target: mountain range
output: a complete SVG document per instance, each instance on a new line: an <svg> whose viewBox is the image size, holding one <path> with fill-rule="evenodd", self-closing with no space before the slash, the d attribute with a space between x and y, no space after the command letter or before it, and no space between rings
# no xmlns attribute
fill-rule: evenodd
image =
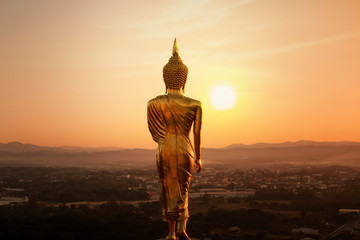
<svg viewBox="0 0 360 240"><path fill-rule="evenodd" d="M43 146L39 146L32 144L25 144L18 142L10 142L5 144L1 143L0 144L0 151L17 153L24 152L39 152L43 151L64 152L100 152L111 151L122 150L126 148L112 147L87 147L71 146L49 147Z"/></svg>
<svg viewBox="0 0 360 240"><path fill-rule="evenodd" d="M202 158L204 166L221 166L235 168L267 167L285 165L335 165L360 166L360 143L356 142L329 142L299 141L297 142L273 143L258 143L250 145L240 144L235 144L222 148L202 148ZM64 146L62 147L46 147L29 144L24 144L17 142L11 142L4 144L0 144L0 165L4 166L21 166L25 165L55 167L90 167L113 168L144 168L155 167L155 161L156 149L129 149L112 147L89 148Z"/></svg>
<svg viewBox="0 0 360 240"><path fill-rule="evenodd" d="M345 141L337 142L320 142L305 140L301 140L299 141L294 142L274 143L262 143L262 142L249 145L243 144L233 144L226 147L226 149L241 148L267 148L271 147L276 148L290 147L311 146L350 146L348 145L355 146L360 146L360 142Z"/></svg>

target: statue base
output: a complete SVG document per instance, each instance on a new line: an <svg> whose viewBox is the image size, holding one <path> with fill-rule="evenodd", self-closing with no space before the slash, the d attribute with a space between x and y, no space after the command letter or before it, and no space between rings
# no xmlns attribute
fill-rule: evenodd
<svg viewBox="0 0 360 240"><path fill-rule="evenodd" d="M200 240L202 239L194 238L189 238L192 240ZM159 239L155 239L158 240L167 240L165 238L161 238ZM177 236L177 240L179 239Z"/></svg>

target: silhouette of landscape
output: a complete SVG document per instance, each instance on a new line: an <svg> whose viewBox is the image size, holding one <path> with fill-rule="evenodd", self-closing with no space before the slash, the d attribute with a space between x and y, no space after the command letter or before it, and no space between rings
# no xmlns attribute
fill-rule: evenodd
<svg viewBox="0 0 360 240"><path fill-rule="evenodd" d="M188 232L195 239L274 239L357 239L360 235L360 223L356 209L360 209L360 144L355 142L322 142L300 141L276 144L262 143L251 145L236 144L223 148L215 149L203 148L204 170L199 174L193 174L189 196L191 214ZM155 163L155 149L90 148L72 147L46 147L13 142L0 145L0 239L159 239L165 235L163 224L161 218L158 178Z"/></svg>
<svg viewBox="0 0 360 240"><path fill-rule="evenodd" d="M233 168L245 168L262 167L282 165L329 165L360 166L360 143L354 142L328 142L298 141L298 142L272 143L261 143L250 145L238 144L234 144L224 148L202 148L203 161L208 165L229 166ZM92 148L70 147L43 147L30 144L24 144L15 142L4 144L0 144L0 164L4 165L9 164L38 166L91 167L114 168L128 168L135 167L150 168L154 165L155 159L155 149L134 149L112 148Z"/></svg>

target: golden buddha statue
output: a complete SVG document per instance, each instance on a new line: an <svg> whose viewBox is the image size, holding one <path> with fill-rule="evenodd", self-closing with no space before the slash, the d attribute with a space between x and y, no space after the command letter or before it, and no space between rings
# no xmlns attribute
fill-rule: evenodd
<svg viewBox="0 0 360 240"><path fill-rule="evenodd" d="M168 62L163 69L163 77L166 88L166 93L148 101L147 110L148 126L153 139L158 145L156 157L163 206L162 210L163 216L163 220L169 223L169 233L165 239L176 240L175 227L177 222L177 233L180 240L185 239L191 239L187 236L186 229L186 223L189 216L188 207L188 192L194 165L195 162L198 174L202 167L200 156L200 135L202 120L202 109L201 102L184 96L184 91L188 70L179 55L176 39L175 38L172 55ZM195 151L189 138L189 134L192 126L193 128Z"/></svg>

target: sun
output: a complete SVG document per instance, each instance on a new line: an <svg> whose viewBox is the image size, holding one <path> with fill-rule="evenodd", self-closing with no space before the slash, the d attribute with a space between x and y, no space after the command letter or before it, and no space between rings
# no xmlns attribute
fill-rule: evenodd
<svg viewBox="0 0 360 240"><path fill-rule="evenodd" d="M220 110L226 110L230 108L235 104L236 98L235 92L229 87L227 86L218 86L214 88L210 95L211 104L217 109Z"/></svg>

